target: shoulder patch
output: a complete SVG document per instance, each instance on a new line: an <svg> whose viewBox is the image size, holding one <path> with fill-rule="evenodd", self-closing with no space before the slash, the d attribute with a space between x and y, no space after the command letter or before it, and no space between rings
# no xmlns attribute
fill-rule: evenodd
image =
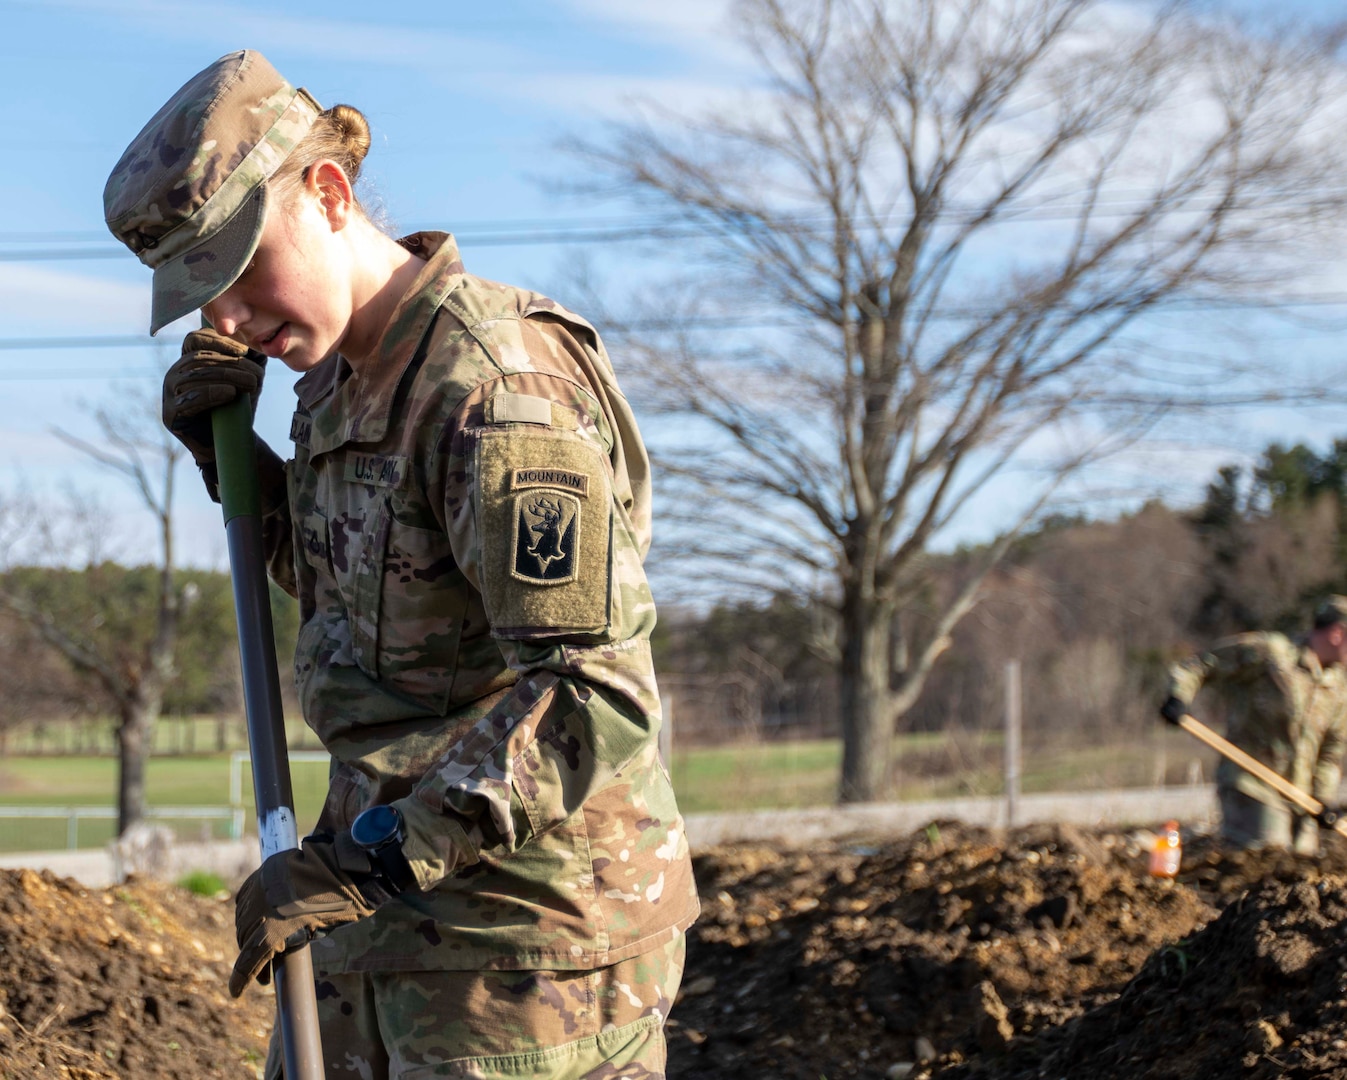
<svg viewBox="0 0 1347 1080"><path fill-rule="evenodd" d="M535 585L557 585L575 581L577 574L577 548L580 537L581 513L580 501L574 496L558 492L538 492L517 495L514 500L514 524L512 577Z"/></svg>
<svg viewBox="0 0 1347 1080"><path fill-rule="evenodd" d="M475 453L478 543L481 551L481 590L493 633L506 639L579 632L604 632L610 624L612 499L602 450L587 440L552 428L484 428Z"/></svg>
<svg viewBox="0 0 1347 1080"><path fill-rule="evenodd" d="M570 431L577 431L579 424L575 410L559 402L538 396L503 391L493 394L485 403L482 415L486 424L527 423Z"/></svg>
<svg viewBox="0 0 1347 1080"><path fill-rule="evenodd" d="M558 468L538 467L540 468L516 468L513 473L510 489L515 490L543 487L563 488L582 496L588 495L589 485L589 474Z"/></svg>
<svg viewBox="0 0 1347 1080"><path fill-rule="evenodd" d="M548 426L552 425L552 406L548 399L536 396L507 392L500 392L493 395L487 400L485 414L488 423L503 423L518 422L538 424Z"/></svg>

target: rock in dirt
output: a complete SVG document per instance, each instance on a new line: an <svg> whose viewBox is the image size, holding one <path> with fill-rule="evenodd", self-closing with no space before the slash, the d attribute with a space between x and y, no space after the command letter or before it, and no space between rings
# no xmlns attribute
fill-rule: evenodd
<svg viewBox="0 0 1347 1080"><path fill-rule="evenodd" d="M978 985L977 992L978 1000L977 1007L981 1015L975 1021L975 1033L978 1045L984 1052L993 1053L1003 1052L1015 1034L1014 1028L1009 1021L1007 1008L1000 998L992 982L985 980Z"/></svg>

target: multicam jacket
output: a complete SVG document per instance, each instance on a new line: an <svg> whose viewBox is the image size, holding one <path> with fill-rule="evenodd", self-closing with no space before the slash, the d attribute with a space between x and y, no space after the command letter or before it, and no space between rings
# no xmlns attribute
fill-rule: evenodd
<svg viewBox="0 0 1347 1080"><path fill-rule="evenodd" d="M1170 671L1170 694L1189 705L1203 686L1212 686L1219 695L1225 715L1227 739L1321 801L1336 805L1343 750L1347 747L1347 677L1340 666L1324 668L1310 647L1285 637L1282 633L1247 633L1220 641L1211 650L1174 665ZM1272 805L1284 805L1280 796L1244 770L1222 758L1217 774L1217 785L1238 790Z"/></svg>
<svg viewBox="0 0 1347 1080"><path fill-rule="evenodd" d="M422 887L314 943L315 965L326 971L597 967L657 947L692 922L698 908L683 824L656 745L660 714L648 639L656 615L641 563L650 541L648 466L643 444L598 337L587 323L544 297L466 275L449 235L423 232L401 241L427 263L391 318L369 371L355 372L336 355L298 381L288 505L266 522L272 577L301 601L295 675L305 718L334 758L321 828L342 829L367 805L395 802L409 825L407 852Z"/></svg>

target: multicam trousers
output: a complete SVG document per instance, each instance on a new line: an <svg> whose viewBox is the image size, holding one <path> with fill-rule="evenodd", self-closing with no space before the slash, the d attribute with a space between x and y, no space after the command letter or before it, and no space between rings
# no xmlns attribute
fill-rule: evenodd
<svg viewBox="0 0 1347 1080"><path fill-rule="evenodd" d="M1218 791L1221 814L1221 837L1226 846L1239 850L1248 850L1270 847L1288 848L1300 854L1316 855L1320 847L1317 821L1305 815L1293 815L1288 807L1271 805L1236 789L1221 787Z"/></svg>
<svg viewBox="0 0 1347 1080"><path fill-rule="evenodd" d="M678 932L666 947L600 969L572 971L442 971L321 975L315 979L327 1080L420 1080L447 1076L467 1080L663 1080L665 1073L664 1023L676 995L683 969L686 937ZM274 1032L264 1076L272 1080L282 1076L279 1036Z"/></svg>

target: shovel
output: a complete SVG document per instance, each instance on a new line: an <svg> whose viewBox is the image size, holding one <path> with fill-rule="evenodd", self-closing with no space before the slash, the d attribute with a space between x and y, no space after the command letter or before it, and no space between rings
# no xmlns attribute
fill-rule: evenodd
<svg viewBox="0 0 1347 1080"><path fill-rule="evenodd" d="M280 851L299 847L287 752L262 537L261 505L250 399L245 395L211 413L237 620L242 676L262 861ZM277 999L286 1080L324 1080L312 959L307 944L276 957L272 971Z"/></svg>
<svg viewBox="0 0 1347 1080"><path fill-rule="evenodd" d="M1274 790L1284 798L1324 825L1328 825L1341 834L1347 837L1347 819L1340 816L1337 812L1293 784L1285 778L1212 730L1190 715L1184 713L1177 725Z"/></svg>

